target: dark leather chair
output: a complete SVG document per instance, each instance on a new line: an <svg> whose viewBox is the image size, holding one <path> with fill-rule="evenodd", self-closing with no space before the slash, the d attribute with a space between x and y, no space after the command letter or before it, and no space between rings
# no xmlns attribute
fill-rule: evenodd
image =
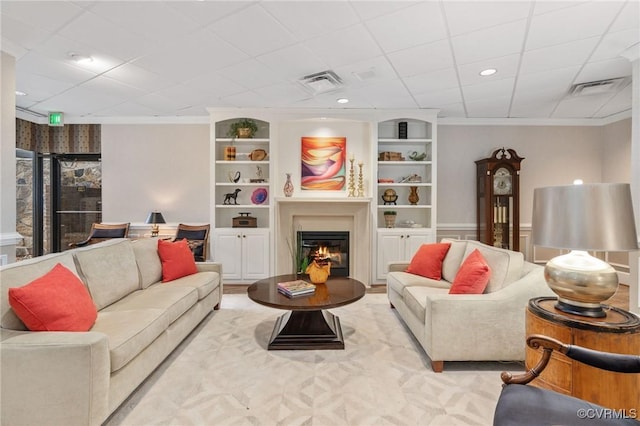
<svg viewBox="0 0 640 426"><path fill-rule="evenodd" d="M187 239L188 244L194 255L194 259L197 261L207 261L207 256L208 240L210 229L210 224L202 225L193 225L179 224L173 241L184 239Z"/></svg>
<svg viewBox="0 0 640 426"><path fill-rule="evenodd" d="M632 411L610 410L590 402L553 391L526 385L541 374L547 365L554 350L574 360L602 369L615 372L640 374L640 356L617 354L593 350L575 345L567 345L555 339L540 335L532 335L527 338L527 345L534 349L543 348L543 354L538 364L525 373L520 375L503 372L501 376L504 385L495 410L494 419L494 426L533 426L556 425L586 426L611 425L640 425L636 418L640 418L640 411Z"/></svg>
<svg viewBox="0 0 640 426"><path fill-rule="evenodd" d="M81 247L114 238L127 238L130 224L129 223L117 224L111 224L93 223L90 230L88 238L82 241L74 243L70 243L67 247L72 248Z"/></svg>

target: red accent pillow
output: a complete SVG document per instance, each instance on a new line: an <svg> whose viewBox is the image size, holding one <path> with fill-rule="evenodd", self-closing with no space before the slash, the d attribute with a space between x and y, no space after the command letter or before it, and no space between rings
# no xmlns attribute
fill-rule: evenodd
<svg viewBox="0 0 640 426"><path fill-rule="evenodd" d="M491 274L491 270L486 261L478 249L475 249L462 263L455 277L449 292L449 294L482 294L487 286Z"/></svg>
<svg viewBox="0 0 640 426"><path fill-rule="evenodd" d="M423 244L414 255L406 271L406 272L437 280L441 280L442 276L442 268L443 260L447 253L452 243L435 243L433 244Z"/></svg>
<svg viewBox="0 0 640 426"><path fill-rule="evenodd" d="M21 287L8 289L8 297L10 305L16 314L30 331L88 331L93 325L97 317L97 310L86 287L77 276L59 262L46 274Z"/></svg>
<svg viewBox="0 0 640 426"><path fill-rule="evenodd" d="M158 251L162 266L162 282L167 282L196 273L197 269L193 254L189 248L186 238L175 242L162 240L158 240Z"/></svg>

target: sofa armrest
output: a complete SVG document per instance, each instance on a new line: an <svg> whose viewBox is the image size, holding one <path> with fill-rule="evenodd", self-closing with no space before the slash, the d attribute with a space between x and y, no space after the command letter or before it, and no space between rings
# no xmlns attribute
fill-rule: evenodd
<svg viewBox="0 0 640 426"><path fill-rule="evenodd" d="M206 261L208 262L196 262L196 265L198 272L217 272L221 275L220 276L222 280L222 264L218 262L212 262Z"/></svg>
<svg viewBox="0 0 640 426"><path fill-rule="evenodd" d="M394 262L389 262L387 266L387 271L390 272L404 272L407 268L409 266L410 262L406 261L392 261Z"/></svg>
<svg viewBox="0 0 640 426"><path fill-rule="evenodd" d="M110 374L110 361L107 337L103 333L91 332L30 332L7 330L2 329L0 333L1 345L0 352L0 368L2 372L0 383L2 413L0 419L1 424L51 424L100 425L107 417Z"/></svg>

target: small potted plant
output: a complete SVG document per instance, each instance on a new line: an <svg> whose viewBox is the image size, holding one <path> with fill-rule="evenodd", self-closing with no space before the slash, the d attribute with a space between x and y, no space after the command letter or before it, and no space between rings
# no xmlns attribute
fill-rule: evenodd
<svg viewBox="0 0 640 426"><path fill-rule="evenodd" d="M385 225L387 228L391 228L395 227L395 224L397 212L395 211L384 211L383 216L384 214Z"/></svg>
<svg viewBox="0 0 640 426"><path fill-rule="evenodd" d="M228 136L235 138L252 138L257 131L258 127L255 121L247 118L243 118L231 124L228 132Z"/></svg>

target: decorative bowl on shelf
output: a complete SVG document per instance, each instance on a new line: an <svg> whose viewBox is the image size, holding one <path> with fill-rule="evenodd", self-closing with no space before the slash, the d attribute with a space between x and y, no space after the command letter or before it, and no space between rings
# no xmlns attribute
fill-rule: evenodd
<svg viewBox="0 0 640 426"><path fill-rule="evenodd" d="M251 202L254 204L262 204L267 200L268 194L266 188L258 188L253 191L253 192L251 196Z"/></svg>

